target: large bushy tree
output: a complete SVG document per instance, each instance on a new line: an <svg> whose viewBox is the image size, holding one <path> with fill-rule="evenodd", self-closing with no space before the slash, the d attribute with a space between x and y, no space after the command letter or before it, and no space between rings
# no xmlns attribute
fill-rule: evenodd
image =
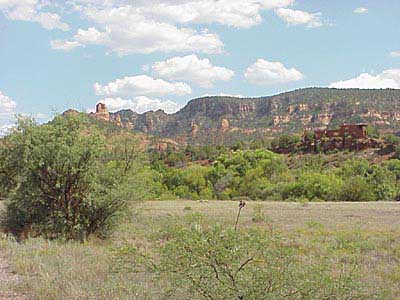
<svg viewBox="0 0 400 300"><path fill-rule="evenodd" d="M111 228L115 218L124 206L125 202L120 189L127 166L116 163L110 155L106 155L106 145L104 136L95 127L90 125L90 121L87 117L79 115L70 115L66 116L58 116L50 123L40 126L29 120L20 120L17 129L14 133L4 139L0 147L0 192L6 199L6 209L2 222L5 229L15 235L22 236L27 234L42 235L48 238L84 239L93 234L104 235Z"/></svg>

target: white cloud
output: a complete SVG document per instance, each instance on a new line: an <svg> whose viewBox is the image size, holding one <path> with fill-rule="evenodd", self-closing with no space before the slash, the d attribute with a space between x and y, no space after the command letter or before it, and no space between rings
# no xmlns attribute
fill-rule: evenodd
<svg viewBox="0 0 400 300"><path fill-rule="evenodd" d="M223 93L219 93L217 94L204 94L201 96L199 97L212 97L216 96L225 97L244 98L249 98L241 94L237 94Z"/></svg>
<svg viewBox="0 0 400 300"><path fill-rule="evenodd" d="M150 5L139 8L139 12L149 18L158 19L174 23L196 23L205 24L218 23L223 25L227 25L240 28L247 28L255 25L261 23L260 9L260 5L254 1L230 0L221 0L217 1L213 0L202 0L200 1L192 1L184 3L159 3L154 5Z"/></svg>
<svg viewBox="0 0 400 300"><path fill-rule="evenodd" d="M180 96L189 94L192 92L190 86L185 83L180 82L172 83L159 79L155 79L145 75L139 75L141 76L126 77L118 79L103 86L98 83L94 83L94 90L97 96L115 97L130 98L136 96L153 96L176 95Z"/></svg>
<svg viewBox="0 0 400 300"><path fill-rule="evenodd" d="M192 24L210 24L214 23L239 28L249 28L262 22L261 10L287 7L293 4L295 0L162 0L136 0L135 2L126 0L71 0L75 9L89 22L90 28L86 30L82 28L63 45L58 41L59 49L72 50L71 44L75 47L91 44L104 46L120 55L137 54L135 53L147 54L157 52L199 52L209 54L223 52L223 44L218 35L211 33L206 30L183 27Z"/></svg>
<svg viewBox="0 0 400 300"><path fill-rule="evenodd" d="M347 80L335 82L331 83L329 87L336 88L349 88L372 89L386 89L384 88L400 89L400 69L388 69L377 75L373 75L366 73L361 74L357 77Z"/></svg>
<svg viewBox="0 0 400 300"><path fill-rule="evenodd" d="M252 84L259 85L267 85L285 83L297 81L302 80L304 76L301 72L294 68L287 69L282 63L278 62L270 62L263 59L258 59L255 63L248 67L244 75L247 81Z"/></svg>
<svg viewBox="0 0 400 300"><path fill-rule="evenodd" d="M163 22L187 24L188 23L207 24L216 23L241 28L247 28L259 24L262 20L260 13L262 9L272 9L291 6L295 0L198 0L170 0L158 1L160 0L135 1L135 5L129 5L130 1L92 1L75 1L77 10L86 12L93 11L94 7L106 9L117 8L130 8L131 14L135 14L143 16L147 19Z"/></svg>
<svg viewBox="0 0 400 300"><path fill-rule="evenodd" d="M149 18L160 19L168 22L179 23L193 23L206 24L217 23L222 25L226 25L238 28L248 28L261 23L262 19L260 13L262 9L271 9L285 7L292 5L295 0L217 0L193 0L191 1L167 1L150 4L138 8L138 12Z"/></svg>
<svg viewBox="0 0 400 300"><path fill-rule="evenodd" d="M5 95L0 91L0 115L3 114L8 114L12 113L15 109L17 105L17 103L7 96Z"/></svg>
<svg viewBox="0 0 400 300"><path fill-rule="evenodd" d="M179 28L175 25L146 18L137 12L137 9L132 6L122 6L124 7L102 9L88 8L84 10L85 17L90 21L97 24L99 28L92 27L86 30L80 28L69 43L77 42L80 45L102 45L121 55L125 55L137 53L147 54L160 51L163 52L186 52L221 53L223 44L217 35L204 30L200 32L189 28Z"/></svg>
<svg viewBox="0 0 400 300"><path fill-rule="evenodd" d="M265 9L271 9L287 7L293 5L295 1L293 0L262 0L260 2Z"/></svg>
<svg viewBox="0 0 400 300"><path fill-rule="evenodd" d="M9 124L3 125L0 124L0 138L5 136L12 132L12 130L14 127L14 125L13 124Z"/></svg>
<svg viewBox="0 0 400 300"><path fill-rule="evenodd" d="M309 13L304 11L285 8L280 8L276 10L276 14L290 25L305 25L308 27L319 27L323 25L323 21L321 19L321 13Z"/></svg>
<svg viewBox="0 0 400 300"><path fill-rule="evenodd" d="M58 14L52 13L44 12L38 14L32 19L30 20L37 22L41 24L43 28L50 30L53 29L59 29L63 31L68 31L70 28L68 24L62 22L60 17Z"/></svg>
<svg viewBox="0 0 400 300"><path fill-rule="evenodd" d="M36 0L0 0L0 9L8 19L13 20L28 21L40 23L43 28L51 30L52 29L59 29L65 31L69 31L69 25L62 22L60 16L54 13L40 11L40 8L46 6Z"/></svg>
<svg viewBox="0 0 400 300"><path fill-rule="evenodd" d="M70 51L78 47L82 46L79 42L73 41L54 40L53 39L50 43L52 49L57 50Z"/></svg>
<svg viewBox="0 0 400 300"><path fill-rule="evenodd" d="M353 12L357 14L364 14L368 12L368 8L364 7L360 7L356 8Z"/></svg>
<svg viewBox="0 0 400 300"><path fill-rule="evenodd" d="M12 125L15 121L15 120L14 116L16 112L15 110L18 104L9 97L5 95L0 91L0 137L6 135L12 127Z"/></svg>
<svg viewBox="0 0 400 300"><path fill-rule="evenodd" d="M213 66L209 59L199 59L195 54L182 57L175 57L167 60L154 63L151 67L152 73L159 77L166 78L166 79L188 81L193 82L203 87L212 87L216 81L230 81L234 75L234 71L223 67Z"/></svg>
<svg viewBox="0 0 400 300"><path fill-rule="evenodd" d="M101 100L100 102L105 103L110 111L118 111L124 109L130 109L138 113L143 113L151 110L155 111L161 109L168 113L173 113L179 110L182 106L177 103L172 101L167 100L165 101L157 99L153 99L143 96L139 96L132 99L123 99L118 97L116 98L106 98Z"/></svg>
<svg viewBox="0 0 400 300"><path fill-rule="evenodd" d="M392 57L396 57L394 58L399 57L400 57L400 50L398 51L394 51L390 52L390 56Z"/></svg>

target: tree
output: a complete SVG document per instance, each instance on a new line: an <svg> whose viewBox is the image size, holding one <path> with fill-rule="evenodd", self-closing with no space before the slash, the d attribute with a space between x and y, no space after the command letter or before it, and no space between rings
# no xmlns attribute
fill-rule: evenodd
<svg viewBox="0 0 400 300"><path fill-rule="evenodd" d="M84 116L57 116L51 123L39 126L28 120L19 121L17 132L6 138L0 150L0 189L7 199L6 206L6 211L2 221L3 225L7 231L17 236L21 236L25 234L42 235L48 238L84 239L93 234L104 235L111 229L115 219L119 214L125 203L119 186L123 181L126 164L121 168L111 159L107 158L105 140L95 127L90 127L89 120Z"/></svg>

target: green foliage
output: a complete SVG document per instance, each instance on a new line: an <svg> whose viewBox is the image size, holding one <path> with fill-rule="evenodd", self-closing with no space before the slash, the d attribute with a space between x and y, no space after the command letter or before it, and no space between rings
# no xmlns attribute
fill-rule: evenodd
<svg viewBox="0 0 400 300"><path fill-rule="evenodd" d="M367 127L367 131L368 137L373 138L374 138L378 139L380 136L378 129L374 126L373 127L370 123Z"/></svg>
<svg viewBox="0 0 400 300"><path fill-rule="evenodd" d="M340 192L339 199L342 201L374 201L373 189L366 181L363 177L359 176L355 176L346 180Z"/></svg>
<svg viewBox="0 0 400 300"><path fill-rule="evenodd" d="M359 201L382 200L394 200L398 190L398 186L395 172L384 166L372 165L365 160L351 160L346 162L345 162L339 171L339 175L345 179L346 185L342 193L343 197L342 200L347 201ZM345 195L347 191L354 200Z"/></svg>
<svg viewBox="0 0 400 300"><path fill-rule="evenodd" d="M301 138L300 136L295 134L291 135L287 134L284 134L273 139L271 143L271 144L272 149L286 149L291 152L294 152L300 144Z"/></svg>
<svg viewBox="0 0 400 300"><path fill-rule="evenodd" d="M283 160L279 155L267 150L247 150L245 151L238 151L234 152L229 155L224 155L220 156L210 173L210 179L217 194L221 197L227 197L232 198L238 196L246 196L252 199L267 199L271 189L271 184L280 173L285 172L287 168ZM227 195L228 188L232 191Z"/></svg>
<svg viewBox="0 0 400 300"><path fill-rule="evenodd" d="M168 281L171 289L167 291L169 298L185 297L191 299L289 299L293 300L302 299L314 300L321 299L373 299L367 297L373 297L361 288L355 270L356 264L350 269L334 265L327 259L321 259L315 264L309 261L305 264L296 254L293 247L285 244L284 239L278 235L258 229L246 231L236 231L232 229L224 229L218 225L207 227L198 220L189 227L176 225L173 229L168 231L169 239L161 248L160 263L155 267L162 279Z"/></svg>
<svg viewBox="0 0 400 300"><path fill-rule="evenodd" d="M175 195L181 198L196 199L217 199L226 200L244 197L255 200L326 201L373 201L382 200L391 201L397 198L400 193L399 188L400 168L396 160L380 165L374 165L364 159L353 159L341 161L339 155L334 165L329 161L326 155L320 155L306 156L300 160L293 163L295 167L290 170L283 156L267 150L258 149L254 150L241 150L222 153L211 166L202 166L195 163L183 168L168 168L162 160L153 161L152 168L160 173L162 185ZM185 150L189 152L193 151L191 146Z"/></svg>
<svg viewBox="0 0 400 300"><path fill-rule="evenodd" d="M0 150L0 189L7 199L6 212L3 218L3 225L6 230L18 236L31 234L36 235L42 235L48 238L84 239L93 234L104 236L111 230L116 220L125 206L128 188L123 180L130 167L130 161L126 159L119 159L117 151L111 154L107 151L104 138L95 127L91 127L87 118L80 116L57 116L51 123L39 126L28 120L19 122L18 131L5 139Z"/></svg>
<svg viewBox="0 0 400 300"><path fill-rule="evenodd" d="M400 159L400 146L396 146L395 149L395 157L398 159Z"/></svg>
<svg viewBox="0 0 400 300"><path fill-rule="evenodd" d="M173 169L175 168L168 169L166 173L163 178L163 184L177 196L181 198L198 200L199 199L213 199L213 194L210 185L210 183L207 179L209 168L197 165L192 165L184 169Z"/></svg>
<svg viewBox="0 0 400 300"><path fill-rule="evenodd" d="M343 183L341 179L333 174L329 173L328 174L322 173L304 172L293 182L289 182L289 183L281 186L280 191L283 199L288 199L305 198L310 201L321 200L329 201L333 201L337 200L338 194L341 188Z"/></svg>

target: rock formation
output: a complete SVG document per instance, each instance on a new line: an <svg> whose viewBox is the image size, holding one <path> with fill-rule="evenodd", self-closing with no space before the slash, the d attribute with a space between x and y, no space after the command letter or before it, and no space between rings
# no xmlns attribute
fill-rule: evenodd
<svg viewBox="0 0 400 300"><path fill-rule="evenodd" d="M100 102L96 105L96 111L94 114L95 118L101 120L108 122L110 121L110 114L105 104Z"/></svg>
<svg viewBox="0 0 400 300"><path fill-rule="evenodd" d="M268 97L252 98L239 98L222 96L216 97L205 97L192 100L181 110L173 114L168 114L161 110L139 114L130 110L124 110L110 114L104 104L99 103L96 108L96 113L92 114L98 119L111 122L119 126L141 132L181 141L189 140L194 143L208 143L212 135L218 134L226 136L234 134L236 139L245 139L248 135L250 140L257 136L275 135L283 133L300 133L306 128L320 128L325 129L334 128L343 123L357 123L361 122L371 124L387 132L397 132L400 127L400 90L375 90L312 88L307 88ZM224 142L229 139L223 138Z"/></svg>

